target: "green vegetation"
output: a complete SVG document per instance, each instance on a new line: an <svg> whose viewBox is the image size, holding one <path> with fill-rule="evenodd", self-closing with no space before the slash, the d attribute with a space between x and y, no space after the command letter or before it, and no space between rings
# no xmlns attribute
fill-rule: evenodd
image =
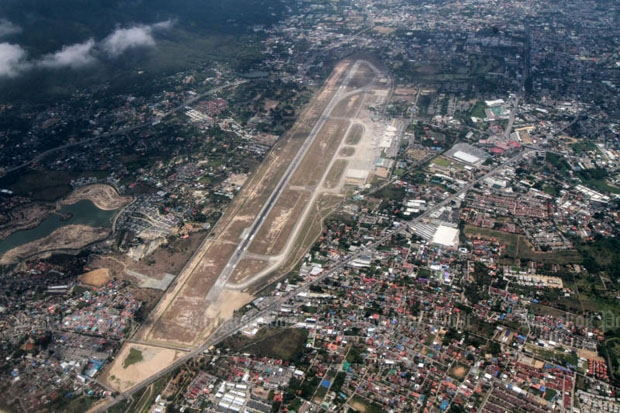
<svg viewBox="0 0 620 413"><path fill-rule="evenodd" d="M79 175L61 171L44 171L30 170L24 173L8 175L0 180L0 187L8 188L18 194L31 197L36 200L45 201L54 201L68 194L72 188L68 183L71 179L75 179Z"/></svg>
<svg viewBox="0 0 620 413"><path fill-rule="evenodd" d="M617 330L608 331L604 334L608 338L599 345L598 351L600 355L606 359L609 369L610 377L615 386L620 382L620 330L616 329Z"/></svg>
<svg viewBox="0 0 620 413"><path fill-rule="evenodd" d="M516 259L526 259L538 262L561 265L565 264L582 262L582 256L577 250L571 250L547 252L537 252L532 249L528 241L524 236L490 229L466 225L464 228L465 235L469 237L478 236L495 239L500 243L506 246L506 250L503 258Z"/></svg>
<svg viewBox="0 0 620 413"><path fill-rule="evenodd" d="M374 402L370 402L364 398L356 394L352 399L351 405L358 411L366 413L382 413L386 411L378 404Z"/></svg>
<svg viewBox="0 0 620 413"><path fill-rule="evenodd" d="M319 386L317 389L313 398L314 403L318 403L322 402L323 399L327 393L328 389L327 388L323 386Z"/></svg>
<svg viewBox="0 0 620 413"><path fill-rule="evenodd" d="M477 102L472 109L469 116L481 119L485 119L486 118L485 109L487 109L487 107L486 103L481 101L482 102Z"/></svg>
<svg viewBox="0 0 620 413"><path fill-rule="evenodd" d="M592 274L596 274L602 271L606 272L613 280L620 280L620 239L614 238L598 238L591 242L579 245L578 246L579 251L583 254L584 258L583 263L587 270Z"/></svg>
<svg viewBox="0 0 620 413"><path fill-rule="evenodd" d="M564 174L571 169L571 168L566 159L562 156L547 152L546 159L554 168L560 172L560 174Z"/></svg>
<svg viewBox="0 0 620 413"><path fill-rule="evenodd" d="M345 143L348 145L354 145L358 144L363 134L364 130L362 126L356 124L352 126L347 135L345 139Z"/></svg>
<svg viewBox="0 0 620 413"><path fill-rule="evenodd" d="M544 395L544 399L548 401L550 401L556 396L558 392L555 389L549 388L545 391Z"/></svg>
<svg viewBox="0 0 620 413"><path fill-rule="evenodd" d="M437 157L432 160L431 163L439 166L442 167L446 168L450 166L451 162L450 160L444 157Z"/></svg>
<svg viewBox="0 0 620 413"><path fill-rule="evenodd" d="M93 405L96 400L86 396L81 396L74 398L66 397L62 397L55 401L52 405L52 411L61 411L69 413L81 413L89 410Z"/></svg>
<svg viewBox="0 0 620 413"><path fill-rule="evenodd" d="M364 353L365 349L364 347L356 348L358 347L352 347L347 355L346 360L348 362L354 364L361 364L364 362L364 358L362 354Z"/></svg>
<svg viewBox="0 0 620 413"><path fill-rule="evenodd" d="M143 360L143 356L141 351L136 349L132 347L130 350L128 355L123 362L123 368L126 368L133 364L139 363Z"/></svg>
<svg viewBox="0 0 620 413"><path fill-rule="evenodd" d="M221 346L230 348L234 351L241 351L261 357L266 357L285 360L295 363L299 361L303 354L308 334L307 329L287 328L278 328L271 330L263 330L258 332L256 338L252 339L239 335L232 337L224 342Z"/></svg>
<svg viewBox="0 0 620 413"><path fill-rule="evenodd" d="M571 147L575 153L580 154L591 151L595 151L598 152L598 147L593 143L587 140L582 140L579 142L575 143L571 145Z"/></svg>
<svg viewBox="0 0 620 413"><path fill-rule="evenodd" d="M573 351L566 353L563 348L552 349L542 348L532 344L528 344L527 346L530 350L539 355L542 359L556 363L566 367L569 364L576 367L578 362L578 358L577 354Z"/></svg>
<svg viewBox="0 0 620 413"><path fill-rule="evenodd" d="M335 377L332 383L331 388L330 390L336 393L337 394L339 393L343 385L346 378L346 373L344 372L338 372Z"/></svg>

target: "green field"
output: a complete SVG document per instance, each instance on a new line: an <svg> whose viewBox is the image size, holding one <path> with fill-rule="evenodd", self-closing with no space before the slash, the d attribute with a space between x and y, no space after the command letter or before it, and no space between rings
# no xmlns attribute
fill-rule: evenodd
<svg viewBox="0 0 620 413"><path fill-rule="evenodd" d="M350 401L350 405L356 410L365 413L380 413L385 411L381 406L374 402L370 402L364 398L356 394Z"/></svg>
<svg viewBox="0 0 620 413"><path fill-rule="evenodd" d="M258 332L254 338L250 338L239 334L228 339L221 344L222 347L255 355L259 357L266 357L285 360L294 362L300 358L303 352L308 334L308 330L293 328L277 328L275 329L264 329Z"/></svg>
<svg viewBox="0 0 620 413"><path fill-rule="evenodd" d="M304 329L290 329L286 328L269 337L264 340L248 346L245 351L260 357L268 357L285 360L293 361L299 358L303 352L306 341L308 335L308 331Z"/></svg>
<svg viewBox="0 0 620 413"><path fill-rule="evenodd" d="M440 156L440 157L435 158L430 162L433 164L446 168L450 166L451 162L449 159Z"/></svg>
<svg viewBox="0 0 620 413"><path fill-rule="evenodd" d="M477 102L471 111L470 116L482 119L486 118L485 110L487 107L486 103L482 102Z"/></svg>
<svg viewBox="0 0 620 413"><path fill-rule="evenodd" d="M583 259L581 255L577 250L555 251L546 253L533 251L527 239L522 235L514 234L490 229L477 227L470 225L466 225L464 229L464 234L469 237L476 236L480 236L486 238L494 238L499 242L506 246L505 258L520 259L528 259L534 261L551 264L558 264L581 263Z"/></svg>
<svg viewBox="0 0 620 413"><path fill-rule="evenodd" d="M129 353L128 355L123 362L123 368L126 368L133 364L139 363L143 360L143 356L141 351L134 348L131 348Z"/></svg>

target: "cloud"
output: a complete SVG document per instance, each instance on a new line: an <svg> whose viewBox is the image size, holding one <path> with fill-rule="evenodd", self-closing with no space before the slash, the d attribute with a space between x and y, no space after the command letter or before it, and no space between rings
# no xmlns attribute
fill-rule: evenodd
<svg viewBox="0 0 620 413"><path fill-rule="evenodd" d="M29 63L26 60L26 51L21 46L8 43L0 43L0 77L14 77L29 67Z"/></svg>
<svg viewBox="0 0 620 413"><path fill-rule="evenodd" d="M92 53L95 46L95 42L92 38L85 42L63 47L60 51L44 56L39 63L40 67L55 68L69 67L74 69L83 67L94 63L96 60Z"/></svg>
<svg viewBox="0 0 620 413"><path fill-rule="evenodd" d="M6 36L19 33L22 31L21 27L20 27L9 21L3 18L0 18L0 38L2 38Z"/></svg>
<svg viewBox="0 0 620 413"><path fill-rule="evenodd" d="M155 41L151 33L152 31L150 27L146 26L137 26L126 29L117 29L105 39L102 44L103 50L111 56L115 57L120 55L130 48L143 47L150 47L155 46Z"/></svg>
<svg viewBox="0 0 620 413"><path fill-rule="evenodd" d="M21 46L5 42L0 43L0 78L7 77L14 77L27 70L35 68L65 68L78 69L97 62L97 57L105 54L111 57L116 57L133 48L144 47L154 47L156 43L153 33L172 29L175 24L175 20L167 20L149 25L138 25L128 28L118 28L100 42L90 39L85 42L62 47L59 51L45 55L37 60L29 59L26 52ZM21 32L21 28L5 19L0 19L0 37Z"/></svg>
<svg viewBox="0 0 620 413"><path fill-rule="evenodd" d="M169 30L174 26L175 21L170 19L165 21L160 22L149 25L138 25L128 28L121 28L117 29L108 36L102 41L101 46L104 52L113 57L117 57L126 51L132 48L145 47L154 47L156 43L153 35L153 31L160 31Z"/></svg>
<svg viewBox="0 0 620 413"><path fill-rule="evenodd" d="M150 27L154 30L170 30L176 24L176 20L171 19L167 19L169 20L162 21L151 25Z"/></svg>

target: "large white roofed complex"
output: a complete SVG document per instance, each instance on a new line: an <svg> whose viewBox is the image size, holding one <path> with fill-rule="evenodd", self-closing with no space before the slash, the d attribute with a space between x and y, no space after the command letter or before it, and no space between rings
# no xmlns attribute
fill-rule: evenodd
<svg viewBox="0 0 620 413"><path fill-rule="evenodd" d="M459 230L456 228L444 225L440 225L434 235L431 242L434 244L450 248L457 248L459 244Z"/></svg>

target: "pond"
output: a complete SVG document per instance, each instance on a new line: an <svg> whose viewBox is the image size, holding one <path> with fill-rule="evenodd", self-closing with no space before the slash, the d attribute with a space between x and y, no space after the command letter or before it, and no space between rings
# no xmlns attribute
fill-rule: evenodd
<svg viewBox="0 0 620 413"><path fill-rule="evenodd" d="M110 227L116 211L108 211L97 208L90 200L83 200L74 204L65 206L57 213L53 213L45 219L35 228L15 232L4 239L0 241L0 255L14 248L47 236L60 227L67 225L85 225L93 227Z"/></svg>

